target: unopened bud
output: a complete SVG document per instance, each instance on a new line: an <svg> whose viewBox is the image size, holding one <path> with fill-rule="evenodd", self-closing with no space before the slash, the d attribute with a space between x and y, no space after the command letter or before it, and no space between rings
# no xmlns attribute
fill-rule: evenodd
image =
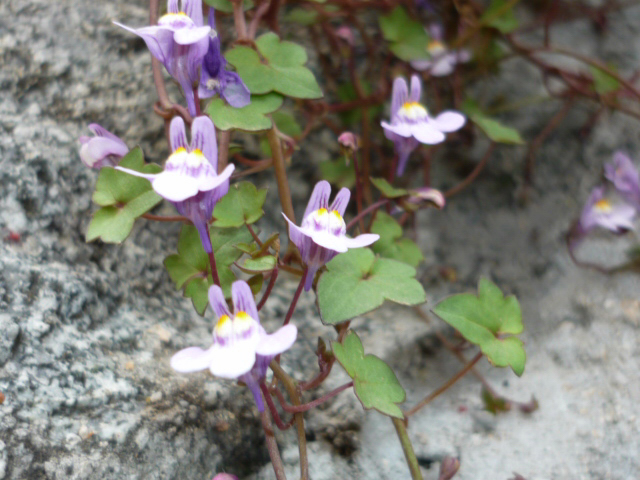
<svg viewBox="0 0 640 480"><path fill-rule="evenodd" d="M350 161L359 148L360 144L360 138L352 132L344 132L338 136L338 140L347 165L348 165Z"/></svg>
<svg viewBox="0 0 640 480"><path fill-rule="evenodd" d="M460 463L459 459L452 457L445 457L441 463L439 475L438 480L450 480L455 476L458 471L460 467Z"/></svg>
<svg viewBox="0 0 640 480"><path fill-rule="evenodd" d="M215 476L214 476L212 480L239 480L237 476L231 474L225 473L220 473Z"/></svg>

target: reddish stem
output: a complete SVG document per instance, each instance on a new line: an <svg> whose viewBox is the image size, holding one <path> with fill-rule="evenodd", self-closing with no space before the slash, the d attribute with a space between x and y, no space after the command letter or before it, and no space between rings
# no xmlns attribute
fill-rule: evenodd
<svg viewBox="0 0 640 480"><path fill-rule="evenodd" d="M343 391L353 386L353 380L337 388L317 399L308 403L297 405L291 405L287 403L282 393L277 389L273 389L283 409L290 413L300 413L305 412L325 402L334 397Z"/></svg>

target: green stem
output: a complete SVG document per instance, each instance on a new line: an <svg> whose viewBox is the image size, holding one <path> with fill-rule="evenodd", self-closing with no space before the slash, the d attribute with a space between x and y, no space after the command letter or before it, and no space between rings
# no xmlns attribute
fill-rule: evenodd
<svg viewBox="0 0 640 480"><path fill-rule="evenodd" d="M407 432L405 424L403 419L391 418L402 446L407 463L413 480L424 480L412 445Z"/></svg>

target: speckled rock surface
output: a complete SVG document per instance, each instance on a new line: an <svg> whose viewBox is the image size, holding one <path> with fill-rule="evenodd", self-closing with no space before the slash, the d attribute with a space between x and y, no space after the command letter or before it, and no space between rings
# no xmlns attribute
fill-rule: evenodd
<svg viewBox="0 0 640 480"><path fill-rule="evenodd" d="M76 140L95 121L120 135L130 146L141 144L149 160L161 162L166 152L161 122L149 112L155 99L145 44L110 24L113 18L134 26L146 24L145 1L9 0L0 2L0 389L7 396L0 408L0 479L159 479L208 480L222 469L254 480L272 478L256 410L244 388L199 374L182 378L168 368L170 354L209 335L212 317L201 318L171 285L161 261L174 250L179 226L139 222L123 246L83 243L92 208L90 198L97 174L80 164ZM535 186L526 205L517 200L524 150L501 148L480 180L441 211L423 214L419 238L427 259L421 274L431 304L450 293L471 289L481 274L522 298L529 362L522 379L482 363L479 368L501 392L517 400L540 399L540 409L529 416L513 411L493 418L482 410L477 380L470 376L411 420L410 432L427 479L437 479L438 462L446 455L461 456L460 480L507 480L515 470L528 479L635 479L640 469L640 419L636 413L640 395L640 282L633 272L608 276L575 268L566 254L563 235L612 152L623 147L640 160L640 125L627 117L605 114L586 139L578 134L592 110L580 104L541 148ZM312 478L405 479L409 475L390 421L374 412L363 412L354 396L348 392L307 417ZM461 366L432 336L433 329L408 310L388 307L355 322L367 350L384 358L395 368L412 404L456 372ZM626 74L640 65L640 7L612 16L609 32L598 37L587 22L572 22L553 31L553 41L614 62ZM316 337L333 338L316 318L313 295L304 295L294 319L300 326L300 342L282 358L288 371L314 372ZM509 63L499 77L486 79L486 86L512 99L543 93L536 72L521 64ZM308 164L331 157L324 151L332 136L317 135L311 157L294 156L292 188L299 212L310 189ZM435 164L434 183L452 186L483 148L475 152L443 151ZM530 139L538 133L560 105L551 101L507 117ZM263 321L275 328L296 285L283 275L281 287L263 309ZM278 436L290 478L296 478L297 448L291 431ZM282 227L274 189L263 225L266 230ZM433 265L455 267L459 281L453 284L442 281ZM604 260L614 250L606 239L585 253ZM326 388L342 384L347 376L337 368Z"/></svg>

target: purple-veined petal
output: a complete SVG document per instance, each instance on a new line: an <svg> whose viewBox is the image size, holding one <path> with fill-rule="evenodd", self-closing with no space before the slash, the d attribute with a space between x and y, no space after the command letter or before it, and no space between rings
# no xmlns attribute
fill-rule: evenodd
<svg viewBox="0 0 640 480"><path fill-rule="evenodd" d="M197 27L203 26L203 15L202 0L183 0L182 7L183 5L182 11L186 13L193 21Z"/></svg>
<svg viewBox="0 0 640 480"><path fill-rule="evenodd" d="M202 176L198 178L198 191L209 191L214 189L218 187L224 183L228 181L235 168L235 164L229 164L223 171L220 175L212 175Z"/></svg>
<svg viewBox="0 0 640 480"><path fill-rule="evenodd" d="M122 171L131 175L143 178L153 182L158 176L162 174L163 173L157 174L147 174L143 173L133 170L130 169L117 166L117 167L114 168L117 170Z"/></svg>
<svg viewBox="0 0 640 480"><path fill-rule="evenodd" d="M412 153L412 150L406 149L401 149L395 148L398 152L398 162L396 174L399 177L403 175L411 153Z"/></svg>
<svg viewBox="0 0 640 480"><path fill-rule="evenodd" d="M638 171L629 157L624 153L619 151L614 154L613 162L605 164L604 169L605 177L612 182L616 189L623 194L632 194L636 196L636 202L640 193L640 180Z"/></svg>
<svg viewBox="0 0 640 480"><path fill-rule="evenodd" d="M411 66L416 70L420 71L424 71L430 68L432 64L432 62L429 58L424 60L414 60L410 62Z"/></svg>
<svg viewBox="0 0 640 480"><path fill-rule="evenodd" d="M172 356L170 363L171 367L178 372L183 373L189 373L204 370L209 368L213 357L212 353L215 346L213 346L206 351L199 347L191 347L181 350Z"/></svg>
<svg viewBox="0 0 640 480"><path fill-rule="evenodd" d="M422 89L420 78L416 75L412 75L411 80L411 85L410 100L413 102L419 102L421 95L421 87Z"/></svg>
<svg viewBox="0 0 640 480"><path fill-rule="evenodd" d="M209 368L212 374L218 377L230 379L235 379L250 371L256 360L256 352L255 354L256 345L259 340L259 336L255 335L245 340L237 341L229 345L224 347L217 345L213 351L211 363Z"/></svg>
<svg viewBox="0 0 640 480"><path fill-rule="evenodd" d="M271 356L279 354L289 349L295 341L297 336L297 328L293 324L289 324L282 327L272 334L262 337L256 349L256 354L264 356Z"/></svg>
<svg viewBox="0 0 640 480"><path fill-rule="evenodd" d="M246 312L250 317L259 322L259 317L252 291L248 284L244 280L239 280L232 283L232 299L234 307L234 311L236 314L240 311Z"/></svg>
<svg viewBox="0 0 640 480"><path fill-rule="evenodd" d="M168 0L167 5L167 12L177 14L180 10L179 4L179 0Z"/></svg>
<svg viewBox="0 0 640 480"><path fill-rule="evenodd" d="M459 130L466 122L466 117L458 112L452 111L446 111L441 113L433 119L430 119L430 124L434 126L438 130L442 132L451 132Z"/></svg>
<svg viewBox="0 0 640 480"><path fill-rule="evenodd" d="M351 193L349 189L344 186L338 193L335 198L329 209L332 211L336 210L343 217L347 207L350 197Z"/></svg>
<svg viewBox="0 0 640 480"><path fill-rule="evenodd" d="M154 177L152 183L153 189L161 196L166 199L173 202L180 202L196 195L199 191L199 179L188 174L177 171L164 171Z"/></svg>
<svg viewBox="0 0 640 480"><path fill-rule="evenodd" d="M396 114L403 105L403 104L407 102L408 96L408 88L405 79L401 77L397 77L393 82L392 93L391 114L392 120Z"/></svg>
<svg viewBox="0 0 640 480"><path fill-rule="evenodd" d="M83 163L91 167L95 164L102 161L108 156L113 155L119 157L125 156L129 150L127 146L120 141L116 141L110 138L104 137L95 137L83 144L80 150L80 155Z"/></svg>
<svg viewBox="0 0 640 480"><path fill-rule="evenodd" d="M209 8L208 17L208 24L214 31L216 28L215 13L215 9L212 7Z"/></svg>
<svg viewBox="0 0 640 480"><path fill-rule="evenodd" d="M211 29L209 26L201 26L199 27L185 28L181 28L175 31L174 36L175 42L181 45L191 45L195 44L208 37L209 33Z"/></svg>
<svg viewBox="0 0 640 480"><path fill-rule="evenodd" d="M217 285L213 285L209 288L208 295L209 303L218 319L224 315L231 317L232 315L229 309L223 293L221 288Z"/></svg>
<svg viewBox="0 0 640 480"><path fill-rule="evenodd" d="M183 148L187 149L188 145L184 120L181 117L177 116L172 119L170 126L170 138L171 148L172 152L179 148Z"/></svg>
<svg viewBox="0 0 640 480"><path fill-rule="evenodd" d="M308 244L311 240L308 234L299 227L293 222L282 212L282 214L289 226L289 230L288 231L291 242L297 247L300 252L302 258L304 259L307 253L308 249Z"/></svg>
<svg viewBox="0 0 640 480"><path fill-rule="evenodd" d="M222 90L221 96L234 108L241 108L247 106L250 102L250 92L237 73L225 71L222 74L224 77L223 83L224 87Z"/></svg>
<svg viewBox="0 0 640 480"><path fill-rule="evenodd" d="M117 136L106 129L97 123L93 123L88 126L89 130L97 136L102 137L109 138L116 141L120 142L124 144L124 142Z"/></svg>
<svg viewBox="0 0 640 480"><path fill-rule="evenodd" d="M317 271L320 267L315 266L313 267L308 267L305 279L304 291L309 291L312 287L314 278Z"/></svg>
<svg viewBox="0 0 640 480"><path fill-rule="evenodd" d="M444 134L427 123L419 123L411 126L411 132L414 138L415 138L422 143L427 144L435 144L443 142L446 138Z"/></svg>
<svg viewBox="0 0 640 480"><path fill-rule="evenodd" d="M135 29L131 28L117 22L112 22L116 25L124 29L141 37L145 42L152 55L167 67L167 63L172 54L174 42L174 34L172 30L168 28L160 26L152 26Z"/></svg>
<svg viewBox="0 0 640 480"><path fill-rule="evenodd" d="M264 412L264 404L261 389L260 391L260 386L253 373L255 367L253 367L251 371L240 376L239 379L244 382L251 392L259 412ZM227 480L238 480L236 476L232 476ZM260 357L257 357L256 364L257 364ZM216 480L215 476L212 480ZM225 478L220 480L226 480Z"/></svg>
<svg viewBox="0 0 640 480"><path fill-rule="evenodd" d="M387 131L402 137L410 137L412 134L412 125L407 123L390 124L382 120L381 125L385 131Z"/></svg>
<svg viewBox="0 0 640 480"><path fill-rule="evenodd" d="M325 231L314 231L306 230L306 232L316 244L320 246L337 252L342 253L346 252L348 248L344 240L347 236L341 236L333 235Z"/></svg>
<svg viewBox="0 0 640 480"><path fill-rule="evenodd" d="M368 246L376 242L381 237L377 234L362 234L354 238L344 237L344 242L348 248L359 248Z"/></svg>
<svg viewBox="0 0 640 480"><path fill-rule="evenodd" d="M168 28L175 32L180 30L185 29L195 28L195 24L188 16L181 14L175 14L169 13L162 16L158 19L158 25Z"/></svg>
<svg viewBox="0 0 640 480"><path fill-rule="evenodd" d="M186 55L187 57L186 61L188 77L192 85L199 83L201 72L203 69L203 60L208 51L209 37L205 35L205 37L193 44L187 46L179 45L179 47L187 49Z"/></svg>
<svg viewBox="0 0 640 480"><path fill-rule="evenodd" d="M329 182L322 180L316 184L312 193L306 209L304 215L305 218L311 213L321 208L328 208L329 204L329 200L331 189Z"/></svg>
<svg viewBox="0 0 640 480"><path fill-rule="evenodd" d="M205 157L213 167L215 172L217 172L218 156L216 136L214 124L208 116L199 116L193 120L191 131L191 150L198 149L203 153Z"/></svg>

